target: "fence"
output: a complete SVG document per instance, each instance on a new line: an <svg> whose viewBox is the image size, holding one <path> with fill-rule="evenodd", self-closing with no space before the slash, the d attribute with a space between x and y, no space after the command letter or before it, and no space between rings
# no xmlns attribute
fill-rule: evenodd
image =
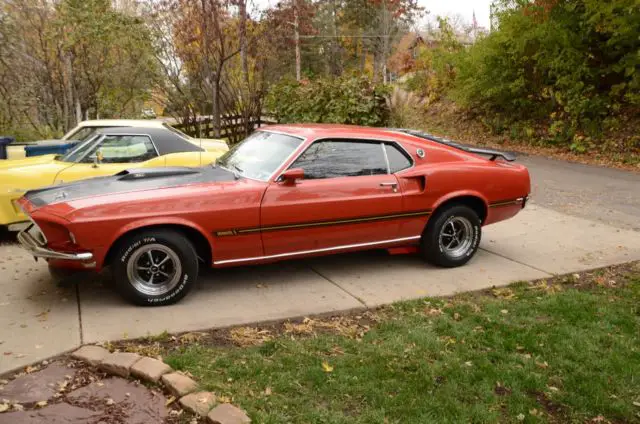
<svg viewBox="0 0 640 424"><path fill-rule="evenodd" d="M264 125L274 124L278 122L274 118L269 116L253 117L250 118L247 126L245 119L242 115L226 115L221 117L221 125L219 137L227 139L231 141L237 141L245 136L245 130L247 127L254 130ZM198 122L192 123L174 125L174 127L193 137L204 138L217 138L214 123L212 118L208 117L199 119Z"/></svg>

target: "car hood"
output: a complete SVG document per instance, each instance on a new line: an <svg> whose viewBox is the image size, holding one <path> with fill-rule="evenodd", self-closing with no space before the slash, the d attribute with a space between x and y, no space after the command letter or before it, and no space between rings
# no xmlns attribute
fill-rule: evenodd
<svg viewBox="0 0 640 424"><path fill-rule="evenodd" d="M0 161L0 170L21 167L38 166L36 165L48 164L54 162L57 155L52 154L50 155L43 155L20 159L12 159L4 160Z"/></svg>
<svg viewBox="0 0 640 424"><path fill-rule="evenodd" d="M126 170L112 176L101 177L29 191L24 196L36 209L44 206L61 202L68 202L84 198L102 196L148 190L161 189L191 184L221 181L232 181L236 179L233 173L218 167L209 166L200 168L178 167L147 168Z"/></svg>
<svg viewBox="0 0 640 424"><path fill-rule="evenodd" d="M56 155L48 155L18 160L8 160L0 164L0 187L14 191L19 191L23 192L28 190L50 185L54 183L55 179L59 172L73 165L73 163L62 162L55 160Z"/></svg>

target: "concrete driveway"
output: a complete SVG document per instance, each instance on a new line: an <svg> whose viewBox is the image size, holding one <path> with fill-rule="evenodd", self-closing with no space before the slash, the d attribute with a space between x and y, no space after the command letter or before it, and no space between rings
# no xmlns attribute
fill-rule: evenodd
<svg viewBox="0 0 640 424"><path fill-rule="evenodd" d="M109 287L109 281L101 277L91 278L75 287L56 287L50 280L46 266L42 261L37 263L17 246L10 243L0 246L0 374L72 349L83 343L151 335L166 331L170 332L187 331L370 307L410 298L444 295L599 267L640 259L640 232L636 231L640 217L640 175L625 172L524 156L521 161L529 166L534 179L533 202L514 219L485 228L480 253L466 266L454 269L440 269L427 265L417 256L391 256L379 251L286 262L272 265L204 271L195 290L178 305L158 308L134 307L123 302Z"/></svg>

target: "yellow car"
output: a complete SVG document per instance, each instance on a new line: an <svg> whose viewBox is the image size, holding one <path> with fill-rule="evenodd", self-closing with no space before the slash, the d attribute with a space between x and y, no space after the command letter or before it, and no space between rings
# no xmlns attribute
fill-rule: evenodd
<svg viewBox="0 0 640 424"><path fill-rule="evenodd" d="M94 128L85 129L84 140L65 155L47 155L21 159L0 161L0 226L7 226L10 231L22 230L28 222L27 216L23 214L16 202L26 191L50 185L101 176L112 175L129 168L176 166L202 166L212 163L229 149L225 142L218 140L208 140L202 141L186 138L176 130L166 128L118 127ZM207 147L202 149L201 144Z"/></svg>
<svg viewBox="0 0 640 424"><path fill-rule="evenodd" d="M143 120L121 119L119 120L107 119L105 120L89 120L81 122L61 138L62 141L85 141L98 129L120 127L143 128L152 128L165 129L173 132L208 151L215 151L221 148L227 150L225 141L217 139L201 139L193 138L185 134L161 120ZM22 159L26 157L24 147L29 144L14 144L7 145L7 155L8 159Z"/></svg>

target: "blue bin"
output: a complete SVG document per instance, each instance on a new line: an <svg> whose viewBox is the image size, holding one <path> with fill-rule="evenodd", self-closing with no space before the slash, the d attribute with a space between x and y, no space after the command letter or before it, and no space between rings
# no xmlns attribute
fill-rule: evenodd
<svg viewBox="0 0 640 424"><path fill-rule="evenodd" d="M35 144L26 146L24 147L25 151L26 157L41 156L41 155L58 154L62 155L77 145L79 143L76 141L71 142L61 141L42 141Z"/></svg>
<svg viewBox="0 0 640 424"><path fill-rule="evenodd" d="M8 156L7 151L7 146L15 141L16 140L12 137L4 136L0 136L0 160L1 160L7 159Z"/></svg>

